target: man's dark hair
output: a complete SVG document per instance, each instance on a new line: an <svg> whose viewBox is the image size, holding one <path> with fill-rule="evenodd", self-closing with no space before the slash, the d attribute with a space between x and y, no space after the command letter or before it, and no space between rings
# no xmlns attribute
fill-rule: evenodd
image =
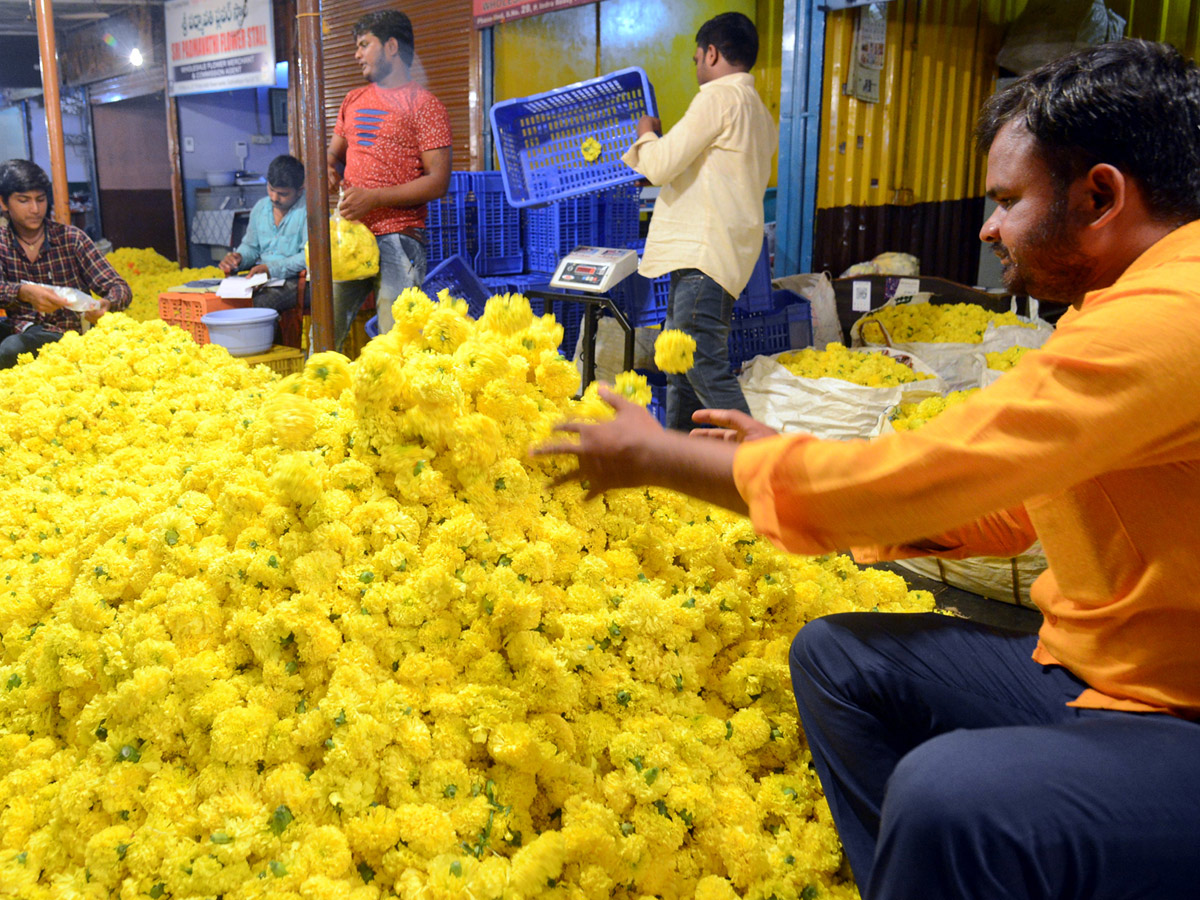
<svg viewBox="0 0 1200 900"><path fill-rule="evenodd" d="M382 44L392 38L396 39L400 57L407 67L412 65L415 48L413 29L409 17L404 13L397 10L386 9L371 12L360 17L354 25L353 34L356 39L366 33L372 33Z"/></svg>
<svg viewBox="0 0 1200 900"><path fill-rule="evenodd" d="M267 182L270 187L280 188L301 189L304 184L305 172L303 164L296 158L290 155L282 154L273 159L269 165L267 172Z"/></svg>
<svg viewBox="0 0 1200 900"><path fill-rule="evenodd" d="M1185 222L1200 218L1200 69L1168 44L1132 39L1103 44L1062 57L1025 75L985 103L976 126L976 141L981 152L987 153L1001 128L1010 122L1020 122L1036 140L1038 151L1061 191L1097 164L1109 164L1140 183L1150 215L1158 221Z"/></svg>
<svg viewBox="0 0 1200 900"><path fill-rule="evenodd" d="M26 159L10 159L0 164L0 197L7 203L9 197L14 193L43 191L49 200L52 196L52 183L46 172L36 164Z"/></svg>
<svg viewBox="0 0 1200 900"><path fill-rule="evenodd" d="M756 61L758 50L758 35L754 23L742 13L730 12L720 14L707 21L701 26L696 35L696 43L699 48L714 46L725 60L732 65L752 69Z"/></svg>

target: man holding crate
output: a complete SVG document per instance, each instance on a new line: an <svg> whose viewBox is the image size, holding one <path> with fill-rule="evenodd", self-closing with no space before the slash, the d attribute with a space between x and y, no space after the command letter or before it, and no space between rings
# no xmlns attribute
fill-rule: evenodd
<svg viewBox="0 0 1200 900"><path fill-rule="evenodd" d="M329 190L342 190L337 212L346 219L363 222L376 237L380 253L378 278L335 283L333 296L335 344L340 350L368 293L374 288L381 334L393 325L391 304L405 288L421 285L426 274L425 231L425 204L446 194L451 174L451 130L443 103L409 76L414 57L413 29L407 14L388 9L365 14L355 23L356 58L369 84L350 92L343 101L327 154Z"/></svg>
<svg viewBox="0 0 1200 900"><path fill-rule="evenodd" d="M668 428L691 429L693 412L704 407L750 411L728 359L728 338L734 300L748 282L761 252L764 220L762 203L777 142L777 126L756 91L750 71L757 59L758 37L754 23L742 13L723 13L704 23L697 33L693 60L700 89L681 120L662 138L660 120L645 115L637 124L638 138L622 158L625 163L662 188L654 207L639 272L650 279L670 272L671 282L665 328L682 330L696 340L694 367L686 373L668 375L666 418Z"/></svg>

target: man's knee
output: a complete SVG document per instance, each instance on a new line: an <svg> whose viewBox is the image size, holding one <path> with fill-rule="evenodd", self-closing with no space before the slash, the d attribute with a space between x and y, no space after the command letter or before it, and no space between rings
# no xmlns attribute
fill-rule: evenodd
<svg viewBox="0 0 1200 900"><path fill-rule="evenodd" d="M854 648L862 644L863 617L877 615L868 613L835 613L812 620L802 627L793 640L789 659L793 672L799 671L814 674L842 667L848 663L853 665L856 654Z"/></svg>
<svg viewBox="0 0 1200 900"><path fill-rule="evenodd" d="M1038 809L1045 795L1045 785L1034 784L1026 772L1015 770L989 752L987 730L956 730L925 741L901 758L888 781L883 807L883 817L894 827L908 832L917 840L930 840L934 835L972 837L988 834L998 838L1007 828L1015 826L1031 810Z"/></svg>

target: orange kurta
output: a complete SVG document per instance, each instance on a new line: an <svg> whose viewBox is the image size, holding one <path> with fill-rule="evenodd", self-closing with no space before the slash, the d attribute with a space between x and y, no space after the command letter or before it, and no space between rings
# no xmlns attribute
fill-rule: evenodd
<svg viewBox="0 0 1200 900"><path fill-rule="evenodd" d="M1079 308L1067 310L1050 341L991 386L915 431L845 444L787 435L743 444L734 459L734 478L757 530L784 549L807 554L852 547L861 561L919 555L1014 556L1040 537L1050 567L1032 586L1031 597L1045 615L1034 660L1063 665L1091 686L1073 705L1200 715L1200 221L1169 234L1141 255L1112 286L1087 294Z"/></svg>

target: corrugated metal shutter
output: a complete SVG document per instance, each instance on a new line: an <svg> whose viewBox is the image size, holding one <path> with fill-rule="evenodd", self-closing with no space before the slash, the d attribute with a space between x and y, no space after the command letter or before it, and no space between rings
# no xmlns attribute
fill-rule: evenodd
<svg viewBox="0 0 1200 900"><path fill-rule="evenodd" d="M482 120L471 100L480 96L477 58L478 38L473 25L471 4L441 0L412 0L399 7L413 22L416 53L412 76L434 93L447 109L453 136L453 169L477 169L480 154L479 123L472 127L472 117ZM364 84L361 70L354 60L353 24L364 14L378 9L397 8L394 0L331 0L322 4L324 96L327 133L331 136L341 102L349 91Z"/></svg>

